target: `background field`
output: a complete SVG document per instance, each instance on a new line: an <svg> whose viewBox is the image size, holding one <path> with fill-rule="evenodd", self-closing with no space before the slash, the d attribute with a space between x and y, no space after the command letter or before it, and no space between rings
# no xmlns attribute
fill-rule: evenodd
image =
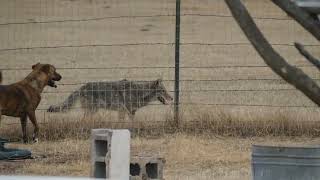
<svg viewBox="0 0 320 180"><path fill-rule="evenodd" d="M268 68L251 46L239 28L222 0L184 0L182 4L181 31L181 117L184 122L201 121L193 126L200 131L184 131L180 134L167 134L172 118L172 106L164 106L157 103L139 110L136 117L139 126L151 126L160 129L161 133L154 141L147 137L141 137L133 140L133 146L142 151L148 151L149 146L155 152L165 156L168 164L165 174L167 179L184 179L188 176L192 179L209 179L216 178L237 179L237 177L250 177L249 162L250 144L263 141L273 144L292 144L297 141L301 144L318 141L309 138L319 134L318 125L312 124L319 120L319 109L301 93L283 81ZM4 84L16 82L26 76L31 70L31 66L37 62L54 64L63 77L57 89L46 88L37 112L37 117L42 129L42 139L51 141L27 147L46 155L50 158L27 161L33 166L16 166L13 172L23 174L47 174L28 167L38 166L49 168L56 165L55 158L65 158L55 151L66 144L75 149L65 148L64 152L72 154L79 148L87 149L86 131L82 133L81 123L70 135L63 135L61 129L68 131L69 126L55 126L55 122L74 125L71 121L78 122L83 116L78 104L70 113L49 114L45 112L48 106L61 102L73 91L80 87L83 83L91 81L111 81L125 78L131 80L153 80L162 78L168 90L173 96L174 74L174 50L175 0L116 0L0 0L0 68L3 72ZM318 70L309 64L292 46L295 41L304 44L316 57L320 57L319 43L299 25L268 0L243 0L256 22L275 49L291 64L301 68L314 79L320 79ZM80 157L75 156L70 162L78 166L67 170L63 166L49 174L56 175L87 175L88 154L86 149ZM117 113L109 111L101 111L94 118L84 122L89 127L118 127ZM20 125L17 119L5 117L1 121L0 136L11 138L20 137ZM219 128L206 132L203 138L201 129L208 128L200 123L204 120L214 123L232 120L229 124L220 123ZM244 145L232 147L230 151L231 156L219 153L221 149L227 148L241 140ZM260 124L253 135L245 134L246 139L236 139L236 136L255 128L256 124ZM247 139L249 135L254 136L281 135L285 138L272 137ZM199 146L205 149L182 152L186 146L193 148ZM267 129L272 121L271 127L280 129L281 134ZM295 139L285 137L294 135L309 136ZM221 140L214 137L215 135L232 136ZM181 158L172 157L172 152L181 154ZM100 121L114 123L93 123L96 119ZM160 122L161 126L154 125L154 122ZM224 126L236 127L233 130ZM127 127L128 122L120 127ZM218 160L222 165L216 166ZM2 171L8 173L9 168Z"/></svg>

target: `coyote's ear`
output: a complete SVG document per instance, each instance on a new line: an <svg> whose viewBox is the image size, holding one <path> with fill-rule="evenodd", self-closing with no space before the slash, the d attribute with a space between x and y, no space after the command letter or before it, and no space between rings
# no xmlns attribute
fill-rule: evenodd
<svg viewBox="0 0 320 180"><path fill-rule="evenodd" d="M162 83L162 79L157 79L155 82L156 87L157 86L161 84Z"/></svg>
<svg viewBox="0 0 320 180"><path fill-rule="evenodd" d="M33 65L32 64L32 69L33 69L41 63L38 62L37 64Z"/></svg>

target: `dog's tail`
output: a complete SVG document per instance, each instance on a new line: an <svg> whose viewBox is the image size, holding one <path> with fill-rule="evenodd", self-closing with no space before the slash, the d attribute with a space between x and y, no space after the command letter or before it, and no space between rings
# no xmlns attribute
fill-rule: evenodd
<svg viewBox="0 0 320 180"><path fill-rule="evenodd" d="M68 97L62 104L55 105L51 105L48 109L47 112L66 112L66 111L71 109L75 103L78 98L79 100L80 95L80 91L78 89L76 92L75 90L72 94L71 93Z"/></svg>

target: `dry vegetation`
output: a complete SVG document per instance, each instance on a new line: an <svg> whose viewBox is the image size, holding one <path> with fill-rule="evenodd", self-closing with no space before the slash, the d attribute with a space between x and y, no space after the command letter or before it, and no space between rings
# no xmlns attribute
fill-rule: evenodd
<svg viewBox="0 0 320 180"><path fill-rule="evenodd" d="M55 141L62 139L76 138L77 139L88 139L90 135L90 130L94 128L115 128L119 129L126 128L133 128L136 136L150 138L167 136L171 134L180 133L191 135L222 136L240 137L244 138L253 137L276 136L285 136L296 137L300 136L311 137L316 137L320 135L320 125L319 121L305 121L291 119L279 112L265 117L235 117L225 112L221 111L219 112L198 112L191 117L195 117L186 121L181 117L182 122L180 127L176 128L173 118L169 113L166 117L163 117L165 121L140 120L136 119L135 121L111 121L105 120L106 116L94 116L91 118L79 118L73 120L69 118L60 118L52 119L41 125L41 133L40 137L42 140ZM21 128L18 123L10 126L3 126L0 130L0 136L10 138L13 140L21 138ZM31 139L33 125L29 124L29 138Z"/></svg>
<svg viewBox="0 0 320 180"><path fill-rule="evenodd" d="M319 144L320 126L318 108L303 108L294 106L313 106L312 102L289 85L279 80L231 80L235 79L280 79L267 67L234 67L232 68L189 68L181 69L181 80L195 80L181 82L182 120L181 128L176 129L172 122L172 106L148 106L138 111L134 125L136 135L132 140L132 150L134 154L147 152L158 154L166 158L165 179L250 179L250 149L252 144L287 145L308 145ZM39 109L45 109L50 105L62 102L68 94L78 88L80 83L91 81L116 80L124 78L132 80L153 80L159 78L172 80L174 76L173 68L125 69L94 69L94 67L174 67L174 47L164 45L144 46L119 46L35 49L0 52L0 69L13 68L26 68L26 70L3 70L4 85L21 79L29 72L28 67L37 62L54 64L63 77L57 89L46 88ZM0 162L0 174L72 175L77 176L87 176L89 172L89 134L91 128L127 128L133 125L129 122L118 122L116 113L102 111L90 118L83 118L82 110L76 109L67 113L50 114L41 110L37 112L41 132L40 143L24 145L17 142L9 146L31 149L36 158L31 160L22 161ZM9 25L0 27L0 49L68 45L107 44L115 44L145 42L157 42L166 43L174 41L174 17L165 16L145 18L125 18L78 22ZM114 1L102 0L21 0L17 1L0 0L0 23L17 22L52 21L70 19L85 19L99 17L165 14L174 14L175 0L158 1L154 0L120 0ZM216 45L212 46L190 45L181 45L181 66L196 67L253 65L258 66L265 65L251 46L243 45ZM208 43L214 44L249 43L233 19L210 16L182 16L182 42ZM318 45L317 41L292 20L257 19L255 20L272 44L292 44L296 41L311 45ZM183 13L231 15L222 0L185 0L182 5ZM244 0L253 16L263 17L289 18L268 0ZM20 125L17 119L4 117L0 129L0 136L14 140L20 139L21 134ZM273 46L293 65L308 65L293 47L282 45ZM203 106L202 104L235 104L292 106L291 107L227 106ZM303 70L314 78L319 78L319 72L315 67L303 66ZM317 46L306 46L315 56L320 57L320 52ZM168 81L164 81L168 90L173 92L173 81ZM83 69L61 69L66 67ZM252 89L261 91L240 91ZM29 136L32 130L29 123ZM277 91L272 89L285 89Z"/></svg>
<svg viewBox="0 0 320 180"><path fill-rule="evenodd" d="M132 154L154 154L166 158L165 175L165 179L220 179L224 180L249 179L251 175L250 164L250 152L252 144L276 145L289 145L293 146L304 145L315 145L319 143L319 131L320 127L319 123L315 122L304 123L300 121L292 121L278 114L276 114L265 119L252 119L248 120L232 117L228 114L220 112L220 113L211 114L199 113L196 120L183 123L181 129L177 129L172 126L170 116L167 116L167 121L154 123L146 121L142 121L136 122L136 135L132 140ZM20 143L13 143L10 147L26 148L32 150L35 159L19 161L0 162L1 167L0 170L1 174L20 174L72 176L88 176L90 169L90 157L89 155L90 143L88 139L91 128L123 128L130 127L128 123L112 123L96 117L92 119L84 119L69 121L66 119L56 119L47 123L42 125L41 132L41 143L24 145ZM10 128L1 129L1 137L20 138L20 127L17 125Z"/></svg>
<svg viewBox="0 0 320 180"><path fill-rule="evenodd" d="M315 145L319 143L320 138L294 137L258 137L246 138L202 135L190 135L183 133L177 133L154 138L137 137L132 139L132 154L149 153L157 154L166 158L165 175L165 179L217 179L226 180L249 179L251 175L250 164L250 152L252 144L285 145ZM72 139L67 138L59 141L43 141L38 144L28 144L30 145L14 144L9 146L14 147L32 149L36 159L21 161L1 162L0 170L1 174L25 174L48 175L81 176L88 176L90 170L89 151L89 140L72 138Z"/></svg>

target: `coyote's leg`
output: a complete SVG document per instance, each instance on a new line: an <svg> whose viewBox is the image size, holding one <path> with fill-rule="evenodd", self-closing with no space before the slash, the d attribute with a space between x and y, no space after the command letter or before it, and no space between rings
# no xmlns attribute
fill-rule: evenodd
<svg viewBox="0 0 320 180"><path fill-rule="evenodd" d="M135 124L134 120L135 112L136 111L131 111L133 112L128 112L128 114L130 122L131 126L130 124L131 130L130 128L131 136L131 137L135 136L137 131L135 130L140 127L136 127Z"/></svg>
<svg viewBox="0 0 320 180"><path fill-rule="evenodd" d="M124 122L125 121L126 111L124 108L119 108L118 113L118 117L120 122Z"/></svg>
<svg viewBox="0 0 320 180"><path fill-rule="evenodd" d="M90 118L90 120L93 116L93 114L94 114L99 110L96 108L92 107L90 108L85 108L84 111L84 118Z"/></svg>
<svg viewBox="0 0 320 180"><path fill-rule="evenodd" d="M131 121L134 121L135 113L135 111L132 112L128 114L128 115Z"/></svg>
<svg viewBox="0 0 320 180"><path fill-rule="evenodd" d="M84 112L83 117L84 119L89 117L90 113L89 109L85 108L83 108Z"/></svg>
<svg viewBox="0 0 320 180"><path fill-rule="evenodd" d="M87 118L92 115L92 111L91 108L92 108L90 104L89 105L89 101L84 97L81 97L80 100L81 107L84 111L84 113L83 118Z"/></svg>

